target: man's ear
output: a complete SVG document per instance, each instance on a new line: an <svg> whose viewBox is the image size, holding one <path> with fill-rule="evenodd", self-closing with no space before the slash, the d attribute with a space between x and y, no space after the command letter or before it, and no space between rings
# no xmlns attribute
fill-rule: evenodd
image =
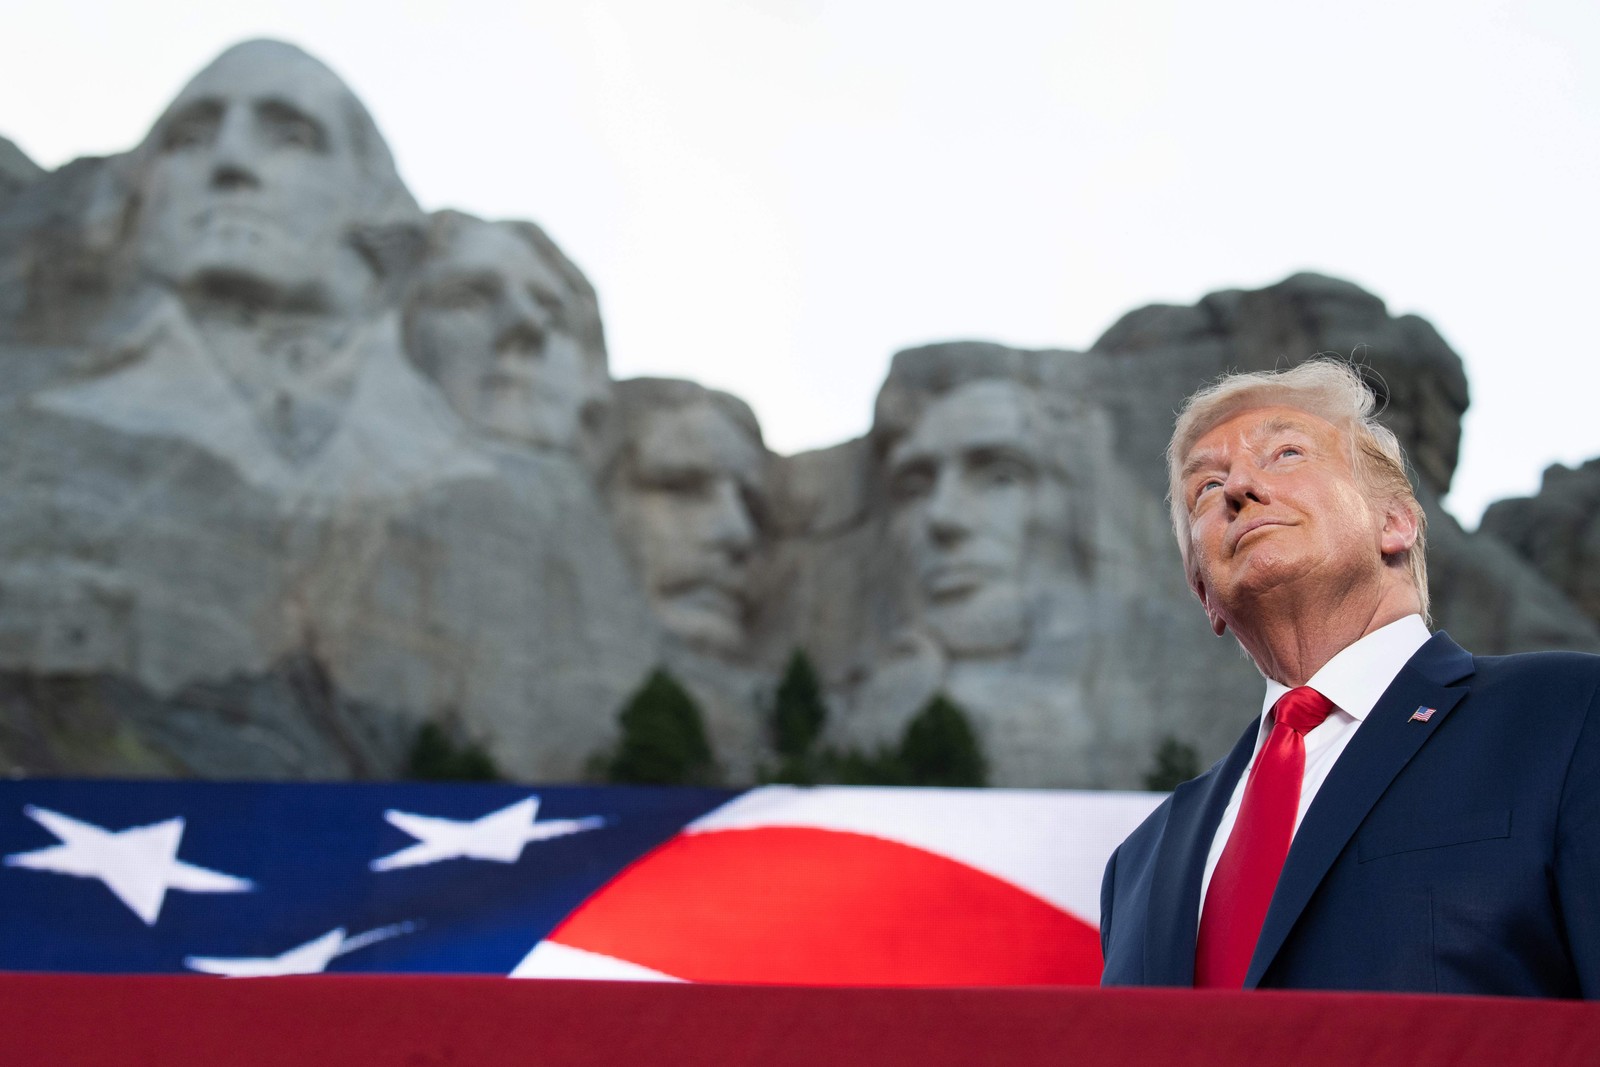
<svg viewBox="0 0 1600 1067"><path fill-rule="evenodd" d="M1221 637L1227 630L1226 624L1208 597L1204 580L1197 575L1192 576L1190 582L1191 588L1201 603L1215 635Z"/></svg>
<svg viewBox="0 0 1600 1067"><path fill-rule="evenodd" d="M1414 512L1398 501L1384 506L1384 523L1380 537L1380 550L1385 560L1391 560L1396 556L1411 549L1416 543L1419 533L1419 522Z"/></svg>

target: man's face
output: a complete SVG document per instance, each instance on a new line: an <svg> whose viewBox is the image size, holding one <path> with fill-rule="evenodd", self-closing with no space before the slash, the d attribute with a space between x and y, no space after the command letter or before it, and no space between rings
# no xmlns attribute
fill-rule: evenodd
<svg viewBox="0 0 1600 1067"><path fill-rule="evenodd" d="M568 449L576 445L584 406L595 397L586 372L584 352L563 321L564 284L523 239L495 224L471 222L459 230L442 256L424 267L420 283L406 314L406 345L413 358L436 379L450 403L465 420L493 434L533 444Z"/></svg>
<svg viewBox="0 0 1600 1067"><path fill-rule="evenodd" d="M624 531L646 580L656 612L667 629L690 642L721 651L736 651L744 639L749 600L748 567L757 536L757 504L762 453L741 429L708 402L648 415L620 489Z"/></svg>
<svg viewBox="0 0 1600 1067"><path fill-rule="evenodd" d="M1001 651L1020 643L1025 622L1024 570L1036 525L1041 468L1030 420L1032 406L1023 388L1011 382L982 381L959 388L928 407L912 431L890 452L889 471L895 533L912 566L924 621L954 655Z"/></svg>
<svg viewBox="0 0 1600 1067"><path fill-rule="evenodd" d="M140 185L140 259L149 270L181 288L219 282L273 302L302 303L313 308L340 307L364 290L368 276L346 242L356 216L362 179L341 108L353 99L334 75L307 57L279 47L247 45L228 52L185 88L153 132L153 153Z"/></svg>
<svg viewBox="0 0 1600 1067"><path fill-rule="evenodd" d="M1185 460L1178 484L1190 516L1193 583L1218 635L1267 598L1290 594L1303 606L1334 608L1353 592L1381 588L1384 551L1397 551L1389 515L1369 502L1354 467L1350 441L1338 427L1315 415L1286 406L1274 405L1246 410L1223 421L1200 438Z"/></svg>

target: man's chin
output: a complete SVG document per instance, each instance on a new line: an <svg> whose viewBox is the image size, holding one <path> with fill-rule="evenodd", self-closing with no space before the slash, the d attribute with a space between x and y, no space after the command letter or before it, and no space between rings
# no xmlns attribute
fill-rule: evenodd
<svg viewBox="0 0 1600 1067"><path fill-rule="evenodd" d="M1305 562L1283 554L1263 551L1251 553L1236 560L1223 581L1213 579L1207 583L1214 596L1228 605L1231 614L1249 613L1255 605L1270 598L1280 596L1293 587L1297 579L1308 572Z"/></svg>
<svg viewBox="0 0 1600 1067"><path fill-rule="evenodd" d="M949 654L959 657L981 657L1014 652L1025 642L1028 627L1022 591L1013 584L1000 587L979 588L965 596L940 598L927 606L923 614L924 626Z"/></svg>
<svg viewBox="0 0 1600 1067"><path fill-rule="evenodd" d="M948 564L924 571L920 578L923 594L931 604L954 608L962 604L1001 592L1008 582L1006 573L998 568L977 564Z"/></svg>
<svg viewBox="0 0 1600 1067"><path fill-rule="evenodd" d="M700 604L669 602L659 608L661 620L667 631L690 646L721 655L732 655L741 651L745 638L744 627L741 620L726 613Z"/></svg>
<svg viewBox="0 0 1600 1067"><path fill-rule="evenodd" d="M219 257L188 264L186 270L167 272L165 278L173 288L186 299L203 303L235 305L248 309L269 308L315 314L327 312L329 303L325 290L314 281L286 276L259 269L260 264L242 264Z"/></svg>
<svg viewBox="0 0 1600 1067"><path fill-rule="evenodd" d="M563 410L550 403L541 401L525 383L503 378L496 378L483 384L475 421L487 432L500 437L537 447L552 448L572 448L577 438L578 422L575 409Z"/></svg>
<svg viewBox="0 0 1600 1067"><path fill-rule="evenodd" d="M304 249L291 248L273 236L239 231L205 236L171 256L146 256L147 269L177 290L197 297L313 311L324 309L329 304L331 288L327 276L307 269L313 265Z"/></svg>

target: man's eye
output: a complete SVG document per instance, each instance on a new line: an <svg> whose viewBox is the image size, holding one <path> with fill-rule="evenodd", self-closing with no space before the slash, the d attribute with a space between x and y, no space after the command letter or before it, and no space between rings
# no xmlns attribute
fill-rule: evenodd
<svg viewBox="0 0 1600 1067"><path fill-rule="evenodd" d="M321 126L314 120L295 109L279 103L270 101L259 105L257 112L263 133L268 142L276 146L319 152L327 148L327 138Z"/></svg>
<svg viewBox="0 0 1600 1067"><path fill-rule="evenodd" d="M1196 502L1209 491L1213 489L1220 488L1223 484L1221 480L1213 478L1199 483L1196 488L1194 495Z"/></svg>
<svg viewBox="0 0 1600 1067"><path fill-rule="evenodd" d="M930 468L919 465L900 470L891 477L890 486L890 494L893 499L900 502L907 502L927 496L931 491L934 479L934 473Z"/></svg>
<svg viewBox="0 0 1600 1067"><path fill-rule="evenodd" d="M215 113L188 114L170 124L164 133L162 139L162 147L169 151L181 150L203 146L211 143L215 138L219 120Z"/></svg>
<svg viewBox="0 0 1600 1067"><path fill-rule="evenodd" d="M1028 484L1033 480L1033 469L1020 460L1006 457L989 460L981 464L977 471L980 481L989 486L999 488Z"/></svg>
<svg viewBox="0 0 1600 1067"><path fill-rule="evenodd" d="M636 482L643 488L682 498L709 498L714 488L714 477L710 472L691 469L664 469L653 471L643 472Z"/></svg>
<svg viewBox="0 0 1600 1067"><path fill-rule="evenodd" d="M293 122L272 127L275 142L283 146L305 148L317 148L320 139L314 128L303 122Z"/></svg>
<svg viewBox="0 0 1600 1067"><path fill-rule="evenodd" d="M492 305L498 295L497 287L489 279L469 278L443 282L433 287L427 294L427 302L437 308L460 311L476 311L485 309Z"/></svg>

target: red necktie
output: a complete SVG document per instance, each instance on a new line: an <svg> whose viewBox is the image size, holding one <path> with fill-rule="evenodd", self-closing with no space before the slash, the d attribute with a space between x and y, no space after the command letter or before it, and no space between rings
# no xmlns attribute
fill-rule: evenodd
<svg viewBox="0 0 1600 1067"><path fill-rule="evenodd" d="M1195 987L1241 988L1291 842L1305 768L1304 734L1323 722L1334 705L1318 691L1302 685L1283 695L1273 707L1274 727L1250 771L1238 817L1214 871L1200 919L1196 954Z"/></svg>

